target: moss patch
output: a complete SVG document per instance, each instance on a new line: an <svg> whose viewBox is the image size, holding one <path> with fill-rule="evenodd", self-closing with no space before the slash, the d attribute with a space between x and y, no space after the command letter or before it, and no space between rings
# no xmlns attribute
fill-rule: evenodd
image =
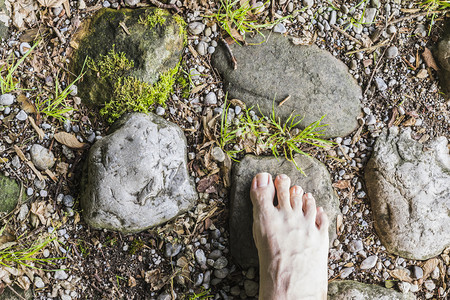
<svg viewBox="0 0 450 300"><path fill-rule="evenodd" d="M151 84L144 82L128 73L134 65L134 62L127 59L124 52L116 53L114 47L105 55L101 55L99 60L95 61L89 57L88 62L88 68L97 73L101 80L107 80L113 83L113 95L111 100L105 103L105 106L100 110L100 114L110 123L114 122L123 114L127 112L140 112L147 113L152 110L155 104L165 106L165 102L173 90L173 86L175 82L179 67L179 64L160 75L157 83Z"/></svg>
<svg viewBox="0 0 450 300"><path fill-rule="evenodd" d="M152 13L148 14L145 17L140 15L138 23L142 25L148 26L149 28L153 28L158 25L163 25L166 21L166 16L168 16L168 12L165 10L157 8Z"/></svg>
<svg viewBox="0 0 450 300"><path fill-rule="evenodd" d="M0 175L0 212L4 212L8 213L12 211L18 203L20 194L20 187L16 181L1 174Z"/></svg>

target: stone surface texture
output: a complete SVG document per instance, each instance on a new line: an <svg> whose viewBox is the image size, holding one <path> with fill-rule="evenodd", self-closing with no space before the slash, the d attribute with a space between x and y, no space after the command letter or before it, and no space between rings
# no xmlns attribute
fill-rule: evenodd
<svg viewBox="0 0 450 300"><path fill-rule="evenodd" d="M449 97L450 95L450 20L447 20L445 27L446 27L441 40L438 45L437 49L435 53L440 68L439 75L442 89L446 92Z"/></svg>
<svg viewBox="0 0 450 300"><path fill-rule="evenodd" d="M184 42L184 38L180 26L171 15L167 12L165 24L152 27L138 23L140 19L153 15L156 8L144 8L140 9L101 9L90 22L86 22L76 37L80 46L74 54L74 63L72 67L78 75L81 71L87 55L95 61L99 59L101 55L105 55L114 47L116 53L124 52L127 59L134 62L134 67L128 75L134 76L140 80L152 84L159 80L159 74L163 73L176 66L179 61ZM112 82L98 78L96 73L88 71L85 75L83 81L79 83L78 89L81 98L89 103L100 104L110 100L110 94L106 91L113 91ZM123 22L130 33L128 35L119 24Z"/></svg>
<svg viewBox="0 0 450 300"><path fill-rule="evenodd" d="M125 116L114 123L110 134L95 143L90 150L85 166L85 174L82 183L81 203L84 217L87 223L93 227L120 231L125 233L141 231L165 222L186 211L192 207L197 199L197 194L193 183L188 174L186 163L186 142L183 132L174 124L152 114L133 113Z"/></svg>
<svg viewBox="0 0 450 300"><path fill-rule="evenodd" d="M20 194L20 187L15 180L7 177L0 173L0 213L9 213L14 209L18 202ZM26 194L23 192L23 196Z"/></svg>
<svg viewBox="0 0 450 300"><path fill-rule="evenodd" d="M328 300L346 300L350 299L355 300L413 300L417 298L411 293L403 294L392 289L388 289L380 286L369 284L365 284L354 281L349 281L346 280L342 281L334 281L329 284L328 289Z"/></svg>
<svg viewBox="0 0 450 300"><path fill-rule="evenodd" d="M257 173L264 172L270 172L274 179L277 174L287 174L291 179L291 185L295 184L301 186L305 191L313 194L319 206L322 206L329 217L330 221L329 233L331 242L336 236L336 216L340 213L339 208L339 202L331 184L330 176L325 166L313 158L302 156L296 157L296 162L303 169L307 176L302 175L291 162L281 158L277 159L273 157L259 157L247 155L241 162L235 165L232 177L230 218L230 245L231 253L235 260L241 267L246 268L253 266L258 266L258 256L256 247L253 240L252 229L253 216L252 215L252 206L249 192L252 179Z"/></svg>
<svg viewBox="0 0 450 300"><path fill-rule="evenodd" d="M25 291L16 285L13 285L12 288L13 288L15 292L8 288L5 288L1 294L0 295L0 300L25 300L23 299L29 300L33 299L33 293L32 289L27 289L29 290Z"/></svg>
<svg viewBox="0 0 450 300"><path fill-rule="evenodd" d="M373 213L375 228L381 241L388 251L406 258L424 260L435 256L450 245L450 178L450 159L446 137L437 138L423 149L423 145L415 141L411 137L409 128L401 131L396 127L390 127L389 132L385 131L378 138L374 148L374 152L366 167L365 176L366 183Z"/></svg>
<svg viewBox="0 0 450 300"><path fill-rule="evenodd" d="M218 47L212 58L212 62L222 76L229 99L236 98L242 100L249 106L259 106L263 114L268 115L272 112L273 104L277 105L287 97L292 97L280 107L276 107L276 111L282 118L287 119L292 112L305 117L299 127L304 127L320 119L323 115L327 115L322 123L329 124L325 133L327 137L336 136L345 136L351 132L358 126L357 119L360 112L360 105L361 90L358 84L348 72L347 65L333 57L329 52L322 50L315 46L295 46L285 37L279 34L265 33L267 40L263 44L260 36L248 40L249 46L241 46L234 44L230 46L238 62L237 71L232 68L227 52L223 47Z"/></svg>
<svg viewBox="0 0 450 300"><path fill-rule="evenodd" d="M55 158L52 152L48 149L38 144L34 144L30 149L30 153L32 161L36 167L40 170L44 170L49 169L53 166L55 162Z"/></svg>
<svg viewBox="0 0 450 300"><path fill-rule="evenodd" d="M11 9L10 4L9 2L4 0L0 0L0 40L2 39L6 39L7 37L8 30L10 19Z"/></svg>

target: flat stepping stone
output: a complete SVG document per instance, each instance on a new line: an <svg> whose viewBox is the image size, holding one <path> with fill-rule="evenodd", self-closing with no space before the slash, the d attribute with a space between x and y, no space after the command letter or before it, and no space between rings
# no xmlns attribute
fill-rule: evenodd
<svg viewBox="0 0 450 300"><path fill-rule="evenodd" d="M19 200L20 192L21 189L19 184L15 180L0 174L0 213L8 213L12 211L16 206ZM22 199L25 199L25 192L23 190Z"/></svg>
<svg viewBox="0 0 450 300"><path fill-rule="evenodd" d="M0 40L5 39L6 40L8 36L8 32L10 17L11 14L10 9L11 5L10 2L6 3L5 0L0 0Z"/></svg>
<svg viewBox="0 0 450 300"><path fill-rule="evenodd" d="M334 281L328 284L328 300L346 300L350 299L355 300L414 300L417 298L410 292L405 294L398 292L394 290L371 284L365 284L354 281L349 281L346 280L342 281Z"/></svg>
<svg viewBox="0 0 450 300"><path fill-rule="evenodd" d="M383 132L378 138L375 145L373 154L365 170L365 179L373 213L375 228L382 243L388 251L409 259L425 260L439 254L450 245L450 159L446 137L437 138L426 150L422 145L411 138L411 132L410 128L400 131L397 127L393 127L387 132Z"/></svg>
<svg viewBox="0 0 450 300"><path fill-rule="evenodd" d="M175 18L166 11L158 8L124 9L105 9L100 10L90 21L84 23L74 39L79 45L78 49L74 52L72 68L75 70L75 74L80 74L86 57L90 57L93 61L97 62L114 48L115 53L124 53L127 59L134 62L134 66L130 71L114 70L110 77L98 76L98 72L88 70L79 85L79 93L83 101L93 104L100 105L110 100L117 77L133 76L145 83L154 84L159 78L160 74L172 69L178 64L184 45L185 31L180 18ZM144 22L148 18L154 18L155 23L151 25ZM160 23L155 22L160 19Z"/></svg>
<svg viewBox="0 0 450 300"><path fill-rule="evenodd" d="M176 125L153 114L134 113L125 116L114 123L110 134L95 143L91 148L86 162L82 184L81 203L84 218L89 225L95 228L103 228L127 233L140 231L163 223L192 208L198 197L192 180L188 174L186 154L186 139L181 129Z"/></svg>
<svg viewBox="0 0 450 300"><path fill-rule="evenodd" d="M266 32L267 41L261 44L261 37L249 38L247 43L259 45L241 46L234 44L230 46L237 60L237 67L235 71L230 63L229 55L223 46L218 47L212 58L212 63L222 76L229 99L237 98L243 101L249 106L258 106L265 115L271 115L273 102L278 114L285 119L293 112L305 117L299 127L304 127L318 120L325 114L324 124L329 124L325 133L327 137L346 136L358 127L357 118L361 110L360 106L361 90L358 84L348 72L347 66L342 62L338 60L330 53L315 46L295 46L283 35ZM276 106L288 96L292 97L280 107Z"/></svg>
<svg viewBox="0 0 450 300"><path fill-rule="evenodd" d="M253 218L252 211L252 205L250 197L250 188L253 177L258 173L265 172L271 173L274 179L276 175L283 173L290 177L291 181L291 186L295 184L301 186L305 192L309 192L313 194L316 200L318 206L322 206L328 215L330 222L329 232L330 242L336 237L336 217L340 213L339 206L339 202L331 184L330 176L325 166L318 161L312 158L304 156L300 156L296 157L296 161L302 168L307 175L307 178L299 172L291 162L281 158L277 159L273 157L258 157L251 155L246 155L242 161L235 165L232 180L230 218L230 245L231 253L237 263L244 268L259 266L257 250L253 240L252 229Z"/></svg>

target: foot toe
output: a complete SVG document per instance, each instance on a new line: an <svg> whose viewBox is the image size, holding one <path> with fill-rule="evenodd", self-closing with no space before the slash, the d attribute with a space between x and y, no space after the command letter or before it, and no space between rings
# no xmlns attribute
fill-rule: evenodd
<svg viewBox="0 0 450 300"><path fill-rule="evenodd" d="M319 230L322 231L328 231L329 224L329 220L327 215L324 211L322 207L317 207L316 221L316 225Z"/></svg>
<svg viewBox="0 0 450 300"><path fill-rule="evenodd" d="M254 208L262 208L269 209L274 208L273 203L275 192L274 185L272 180L272 176L268 173L258 173L253 179L250 192L250 197L252 201Z"/></svg>
<svg viewBox="0 0 450 300"><path fill-rule="evenodd" d="M303 190L300 186L294 185L290 190L290 203L292 208L295 209L302 209L302 202Z"/></svg>
<svg viewBox="0 0 450 300"><path fill-rule="evenodd" d="M281 174L276 177L275 182L275 186L277 194L278 204L278 208L291 208L290 199L290 179L287 175L283 174Z"/></svg>
<svg viewBox="0 0 450 300"><path fill-rule="evenodd" d="M316 216L316 203L314 198L311 193L307 193L303 195L303 211L306 219L312 223L315 222Z"/></svg>

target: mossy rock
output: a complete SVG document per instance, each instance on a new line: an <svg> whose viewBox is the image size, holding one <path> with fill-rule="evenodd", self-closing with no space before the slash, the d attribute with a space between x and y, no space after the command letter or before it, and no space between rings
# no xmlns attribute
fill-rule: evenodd
<svg viewBox="0 0 450 300"><path fill-rule="evenodd" d="M12 211L16 206L18 202L20 194L20 189L21 189L19 185L16 181L1 174L0 175L0 213L8 213ZM24 192L22 197L25 197Z"/></svg>
<svg viewBox="0 0 450 300"><path fill-rule="evenodd" d="M14 285L10 288L14 289L15 293L8 288L6 287L4 291L0 296L0 300L21 300L25 299L30 300L33 298L33 293L31 289L29 289L25 291L16 285ZM18 294L19 295L21 296L19 298Z"/></svg>
<svg viewBox="0 0 450 300"><path fill-rule="evenodd" d="M10 12L6 6L6 4L5 0L0 0L0 41L1 39L5 39L7 38L8 30L8 24L9 20Z"/></svg>
<svg viewBox="0 0 450 300"><path fill-rule="evenodd" d="M89 21L84 24L75 38L78 48L74 53L72 61L72 68L77 75L81 73L86 57L90 57L89 61L97 62L105 58L113 51L124 56L133 66L129 69L118 69L115 76L100 76L100 72L96 72L89 68L83 79L78 85L79 94L83 101L89 104L100 105L113 100L116 81L120 78L132 77L146 84L153 84L157 82L162 74L168 72L178 65L186 37L185 24L181 17L170 15L167 11L156 8L143 8L141 9L123 9L119 10L109 9L102 9Z"/></svg>
<svg viewBox="0 0 450 300"><path fill-rule="evenodd" d="M388 289L383 287L372 284L365 284L354 281L346 280L342 281L334 281L329 284L328 289L328 299L331 300L363 299L366 300L414 300L417 298L411 292L403 294L392 289Z"/></svg>

